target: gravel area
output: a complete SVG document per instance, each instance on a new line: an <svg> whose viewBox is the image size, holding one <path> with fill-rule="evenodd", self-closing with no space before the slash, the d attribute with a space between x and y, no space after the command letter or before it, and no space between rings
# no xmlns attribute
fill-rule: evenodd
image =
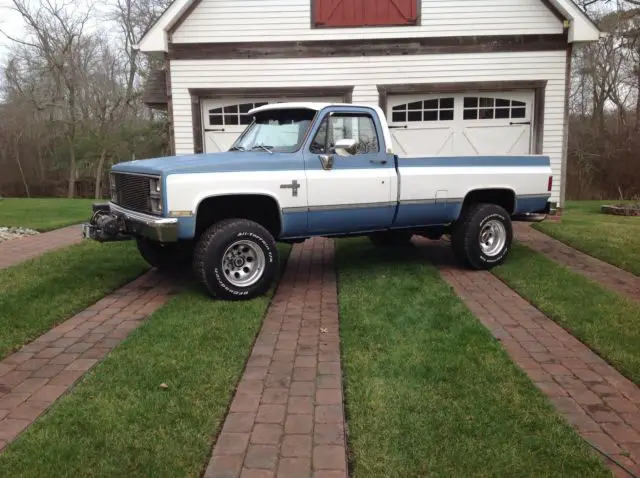
<svg viewBox="0 0 640 478"><path fill-rule="evenodd" d="M39 234L39 232L31 229L22 228L18 227L4 227L0 226L0 243L6 241L23 237L35 235Z"/></svg>

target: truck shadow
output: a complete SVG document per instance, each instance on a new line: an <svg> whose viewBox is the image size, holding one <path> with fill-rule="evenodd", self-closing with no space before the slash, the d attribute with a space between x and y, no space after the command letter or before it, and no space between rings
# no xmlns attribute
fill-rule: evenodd
<svg viewBox="0 0 640 478"><path fill-rule="evenodd" d="M463 265L456 259L448 239L442 239L437 241L433 241L428 239L416 236L412 241L415 247L420 251L421 255L429 261L433 265L437 267L445 267L453 269L464 269Z"/></svg>
<svg viewBox="0 0 640 478"><path fill-rule="evenodd" d="M435 241L415 236L406 246L381 248L373 246L367 239L358 238L354 239L336 239L336 246L338 250L336 256L336 266L342 271L359 270L363 272L373 269L380 270L381 266L396 268L421 262L427 262L438 267L444 266L456 269L464 268L455 257L448 241L444 240Z"/></svg>

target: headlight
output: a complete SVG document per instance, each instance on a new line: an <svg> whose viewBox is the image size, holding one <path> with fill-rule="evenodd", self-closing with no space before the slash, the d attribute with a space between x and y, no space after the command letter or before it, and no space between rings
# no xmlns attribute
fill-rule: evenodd
<svg viewBox="0 0 640 478"><path fill-rule="evenodd" d="M150 180L150 192L152 196L157 195L159 196L161 192L161 180L158 178L153 178L151 179Z"/></svg>
<svg viewBox="0 0 640 478"><path fill-rule="evenodd" d="M162 214L162 205L161 182L161 178L152 178L149 183L150 191L150 206L152 213L157 214Z"/></svg>
<svg viewBox="0 0 640 478"><path fill-rule="evenodd" d="M117 202L117 198L116 185L115 177L113 173L112 172L109 176L110 192L110 197L112 202Z"/></svg>

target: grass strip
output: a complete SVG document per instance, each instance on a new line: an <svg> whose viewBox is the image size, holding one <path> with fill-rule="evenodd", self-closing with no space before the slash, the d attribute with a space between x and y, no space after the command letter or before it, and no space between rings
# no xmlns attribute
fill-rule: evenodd
<svg viewBox="0 0 640 478"><path fill-rule="evenodd" d="M0 476L52 478L63 477L199 477L210 455L213 441L221 424L270 300L270 295L246 302L225 302L213 300L194 285L156 312L75 387L0 455ZM282 247L283 262L290 249ZM167 391L158 388L163 382L168 385Z"/></svg>
<svg viewBox="0 0 640 478"><path fill-rule="evenodd" d="M494 269L495 274L549 317L568 330L636 384L640 383L640 306L631 300L605 288L579 274L573 272L523 245L515 244L506 263L498 268Z"/></svg>
<svg viewBox="0 0 640 478"><path fill-rule="evenodd" d="M0 200L0 226L22 227L37 230L43 232L83 222L89 220L92 214L91 205L96 200L80 199L71 199L49 198L45 199L5 198Z"/></svg>
<svg viewBox="0 0 640 478"><path fill-rule="evenodd" d="M362 239L338 241L337 254L343 359L349 432L350 459L354 477L478 477L501 476L534 477L605 477L609 473L575 432L552 408L548 402L440 277L435 268L423 262L418 250L376 250Z"/></svg>
<svg viewBox="0 0 640 478"><path fill-rule="evenodd" d="M17 349L71 316L89 306L107 294L137 277L149 268L138 253L134 244L127 243L99 244L91 241L47 253L39 257L0 271L0 359L5 357Z"/></svg>
<svg viewBox="0 0 640 478"><path fill-rule="evenodd" d="M581 201L577 202L568 202L561 223L555 223L548 221L532 225L537 229L576 249L634 274L640 276L640 221L640 217L625 217L602 214L599 207L603 204L616 204L621 201Z"/></svg>

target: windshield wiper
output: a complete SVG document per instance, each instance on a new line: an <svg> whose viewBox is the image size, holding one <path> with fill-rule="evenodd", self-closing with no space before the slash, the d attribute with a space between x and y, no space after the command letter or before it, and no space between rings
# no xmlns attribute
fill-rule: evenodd
<svg viewBox="0 0 640 478"><path fill-rule="evenodd" d="M274 148L271 146L261 145L257 145L253 147L252 150L261 149L270 153L271 154L273 154L272 148Z"/></svg>
<svg viewBox="0 0 640 478"><path fill-rule="evenodd" d="M230 147L229 151L246 151L246 148L245 148L241 146L235 146L231 148Z"/></svg>

